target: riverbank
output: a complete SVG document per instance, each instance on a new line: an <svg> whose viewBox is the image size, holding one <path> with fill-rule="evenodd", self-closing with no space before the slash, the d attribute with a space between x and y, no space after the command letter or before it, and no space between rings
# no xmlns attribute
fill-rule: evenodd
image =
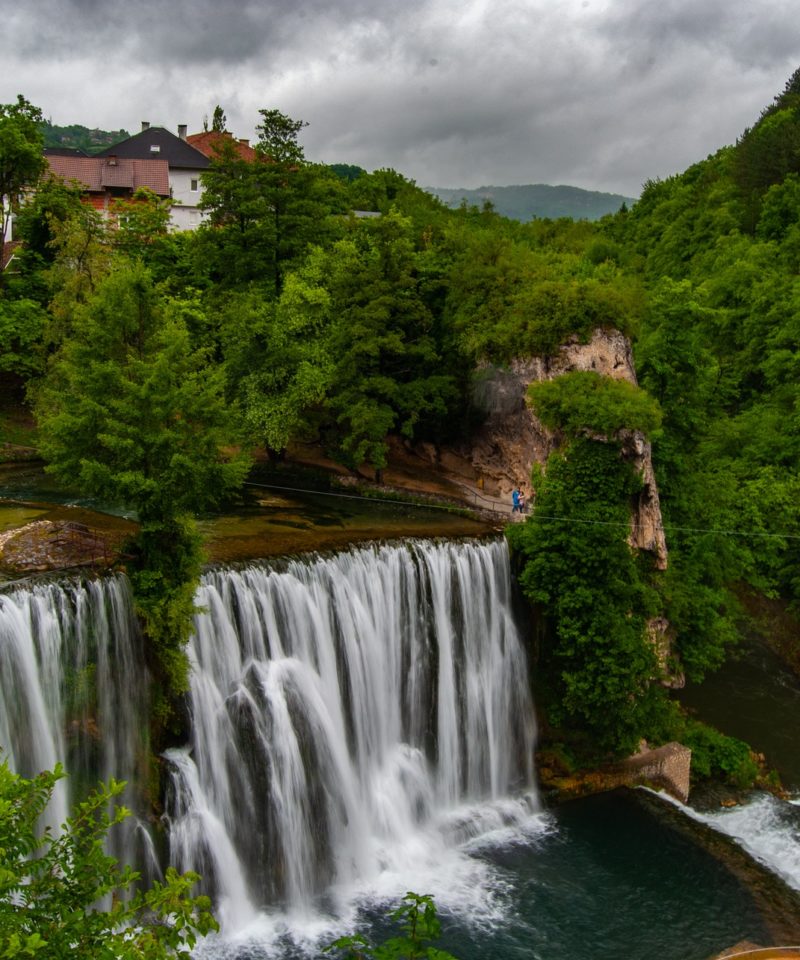
<svg viewBox="0 0 800 960"><path fill-rule="evenodd" d="M240 497L221 514L200 519L208 563L236 562L264 557L343 549L361 542L414 537L479 537L502 531L506 515L470 507L466 494L435 475L421 475L418 490L409 486L411 478L404 470L388 471L382 486L309 463L290 462L278 465L258 464ZM38 463L8 463L0 467L0 575L9 578L50 571L77 569L102 570L125 564L125 542L137 532L136 520L111 505L82 503L78 494L56 487Z"/></svg>

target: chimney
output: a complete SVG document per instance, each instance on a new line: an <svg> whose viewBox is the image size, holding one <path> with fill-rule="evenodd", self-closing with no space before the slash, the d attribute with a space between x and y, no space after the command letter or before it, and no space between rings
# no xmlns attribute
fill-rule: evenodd
<svg viewBox="0 0 800 960"><path fill-rule="evenodd" d="M150 129L150 122L148 121L142 121L141 124L141 132L144 132Z"/></svg>
<svg viewBox="0 0 800 960"><path fill-rule="evenodd" d="M186 140L187 134L187 124L178 124L178 135L181 140Z"/></svg>
<svg viewBox="0 0 800 960"><path fill-rule="evenodd" d="M247 138L239 138L239 143L248 148L249 144L249 139Z"/></svg>

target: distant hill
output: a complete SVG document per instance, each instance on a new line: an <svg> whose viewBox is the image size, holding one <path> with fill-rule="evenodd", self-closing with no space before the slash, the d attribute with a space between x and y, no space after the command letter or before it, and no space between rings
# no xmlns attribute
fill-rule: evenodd
<svg viewBox="0 0 800 960"><path fill-rule="evenodd" d="M620 195L598 192L565 185L553 186L542 184L505 186L487 186L474 189L429 187L423 189L436 196L451 208L458 208L464 199L468 205L482 207L485 201L490 201L498 214L525 222L535 218L557 219L564 217L576 219L596 220L607 214L617 212L623 203L630 206L636 199Z"/></svg>
<svg viewBox="0 0 800 960"><path fill-rule="evenodd" d="M90 154L96 153L130 136L126 130L108 131L97 129L90 129L84 126L75 124L67 126L57 126L45 120L41 126L45 139L44 147L49 148L67 147L82 150Z"/></svg>

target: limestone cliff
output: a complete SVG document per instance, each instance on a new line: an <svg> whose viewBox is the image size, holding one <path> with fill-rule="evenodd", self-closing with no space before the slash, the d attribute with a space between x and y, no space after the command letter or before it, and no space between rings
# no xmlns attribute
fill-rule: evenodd
<svg viewBox="0 0 800 960"><path fill-rule="evenodd" d="M587 343L576 337L564 344L554 356L516 359L505 370L486 365L480 373L475 389L474 402L486 415L486 419L467 447L442 456L450 470L458 469L457 460L461 460L465 479L476 481L488 495L510 501L510 491L517 485L528 487L533 463L544 463L559 439L536 418L526 403L527 390L532 382L553 378L570 371L590 371L637 384L631 346L627 338L617 330L596 329ZM623 455L632 462L642 477L643 485L632 513L630 541L633 547L653 552L657 568L666 569L667 550L662 524L658 492L653 469L650 444L640 432L631 431L622 437Z"/></svg>

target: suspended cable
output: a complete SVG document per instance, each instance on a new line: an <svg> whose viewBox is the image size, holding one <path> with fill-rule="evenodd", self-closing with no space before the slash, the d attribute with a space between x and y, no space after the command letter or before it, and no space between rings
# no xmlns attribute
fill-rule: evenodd
<svg viewBox="0 0 800 960"><path fill-rule="evenodd" d="M251 482L245 484L251 486L316 496L320 495L359 500L371 503L386 503L422 507L430 509L452 510L460 506L455 504L441 504L430 502L371 497L360 495ZM800 540L800 534L734 530L718 528L700 528L669 524L659 524L656 528L665 532L682 532L756 538ZM594 525L618 527L626 529L641 529L646 525L622 521L606 521L544 514L534 509L530 516L536 515L537 520L547 520L578 525ZM486 507L499 516L506 516L506 511L490 507ZM467 510L471 507L467 504L460 507Z"/></svg>

